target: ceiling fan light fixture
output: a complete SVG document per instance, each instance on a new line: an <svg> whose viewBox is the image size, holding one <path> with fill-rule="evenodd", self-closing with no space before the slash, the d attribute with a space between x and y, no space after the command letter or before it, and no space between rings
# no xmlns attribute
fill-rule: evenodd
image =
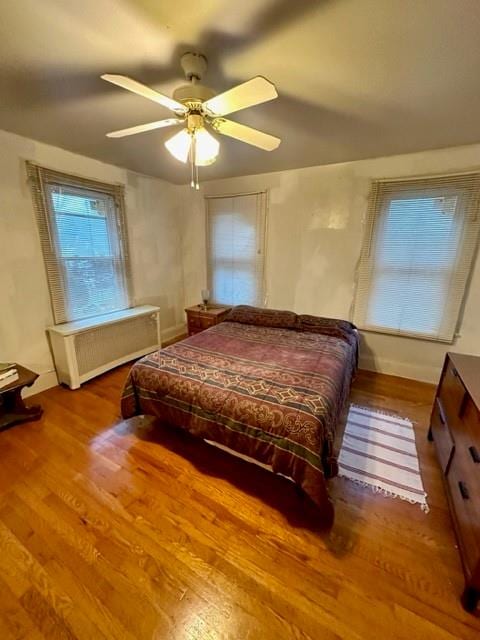
<svg viewBox="0 0 480 640"><path fill-rule="evenodd" d="M186 163L188 158L192 142L192 134L186 129L182 129L182 130L167 140L164 144L170 154L182 163Z"/></svg>
<svg viewBox="0 0 480 640"><path fill-rule="evenodd" d="M219 152L220 144L203 126L192 131L187 129L183 129L165 142L165 146L172 156L181 162L186 163L193 148L192 141L195 140L195 154L194 162L196 166L207 166L213 164L217 158Z"/></svg>
<svg viewBox="0 0 480 640"><path fill-rule="evenodd" d="M194 134L195 138L195 164L198 166L207 166L213 164L216 160L218 156L220 145L218 141L209 133L205 127L200 128L195 130Z"/></svg>

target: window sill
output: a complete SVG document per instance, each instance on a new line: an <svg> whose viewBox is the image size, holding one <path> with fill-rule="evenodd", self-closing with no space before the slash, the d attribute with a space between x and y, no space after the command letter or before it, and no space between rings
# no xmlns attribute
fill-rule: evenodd
<svg viewBox="0 0 480 640"><path fill-rule="evenodd" d="M437 343L448 345L454 344L459 335L456 333L452 339L439 338L422 334L418 334L378 328L372 327L362 327L358 326L358 330L362 333L371 333L395 337L404 338Z"/></svg>
<svg viewBox="0 0 480 640"><path fill-rule="evenodd" d="M115 323L121 321L159 312L159 307L148 305L145 305L108 313L81 320L74 321L51 326L46 329L49 331L64 336L73 335L90 329Z"/></svg>

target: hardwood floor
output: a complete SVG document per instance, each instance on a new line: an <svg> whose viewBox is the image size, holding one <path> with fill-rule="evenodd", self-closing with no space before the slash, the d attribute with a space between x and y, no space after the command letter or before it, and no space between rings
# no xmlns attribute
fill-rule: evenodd
<svg viewBox="0 0 480 640"><path fill-rule="evenodd" d="M429 495L430 514L424 514L418 506L387 498L339 478L329 483L336 506L336 522L330 533L320 530L315 512L305 507L290 483L176 431L168 430L145 419L136 419L129 425L118 423L119 396L128 368L124 366L73 391L57 387L29 400L42 403L45 415L39 422L23 424L0 433L0 639L53 638L207 639L264 640L357 638L412 639L479 638L480 618L464 613L459 603L463 577L433 446L425 440L433 386L360 371L351 399L358 403L387 409L414 420L423 479Z"/></svg>

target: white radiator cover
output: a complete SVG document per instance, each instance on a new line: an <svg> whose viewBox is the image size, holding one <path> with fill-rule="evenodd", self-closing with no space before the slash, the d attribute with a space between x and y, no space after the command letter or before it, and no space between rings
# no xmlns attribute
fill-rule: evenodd
<svg viewBox="0 0 480 640"><path fill-rule="evenodd" d="M161 347L159 311L158 307L145 305L88 319L51 326L48 330L59 382L67 384L71 389L77 389L84 382L118 365L140 357Z"/></svg>

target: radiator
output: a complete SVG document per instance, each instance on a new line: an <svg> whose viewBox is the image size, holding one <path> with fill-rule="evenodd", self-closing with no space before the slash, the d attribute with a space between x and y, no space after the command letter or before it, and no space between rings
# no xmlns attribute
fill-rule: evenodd
<svg viewBox="0 0 480 640"><path fill-rule="evenodd" d="M66 384L72 389L78 389L82 383L123 363L133 360L156 350L161 346L160 333L159 307L145 305L88 319L51 326L48 331L59 382Z"/></svg>

